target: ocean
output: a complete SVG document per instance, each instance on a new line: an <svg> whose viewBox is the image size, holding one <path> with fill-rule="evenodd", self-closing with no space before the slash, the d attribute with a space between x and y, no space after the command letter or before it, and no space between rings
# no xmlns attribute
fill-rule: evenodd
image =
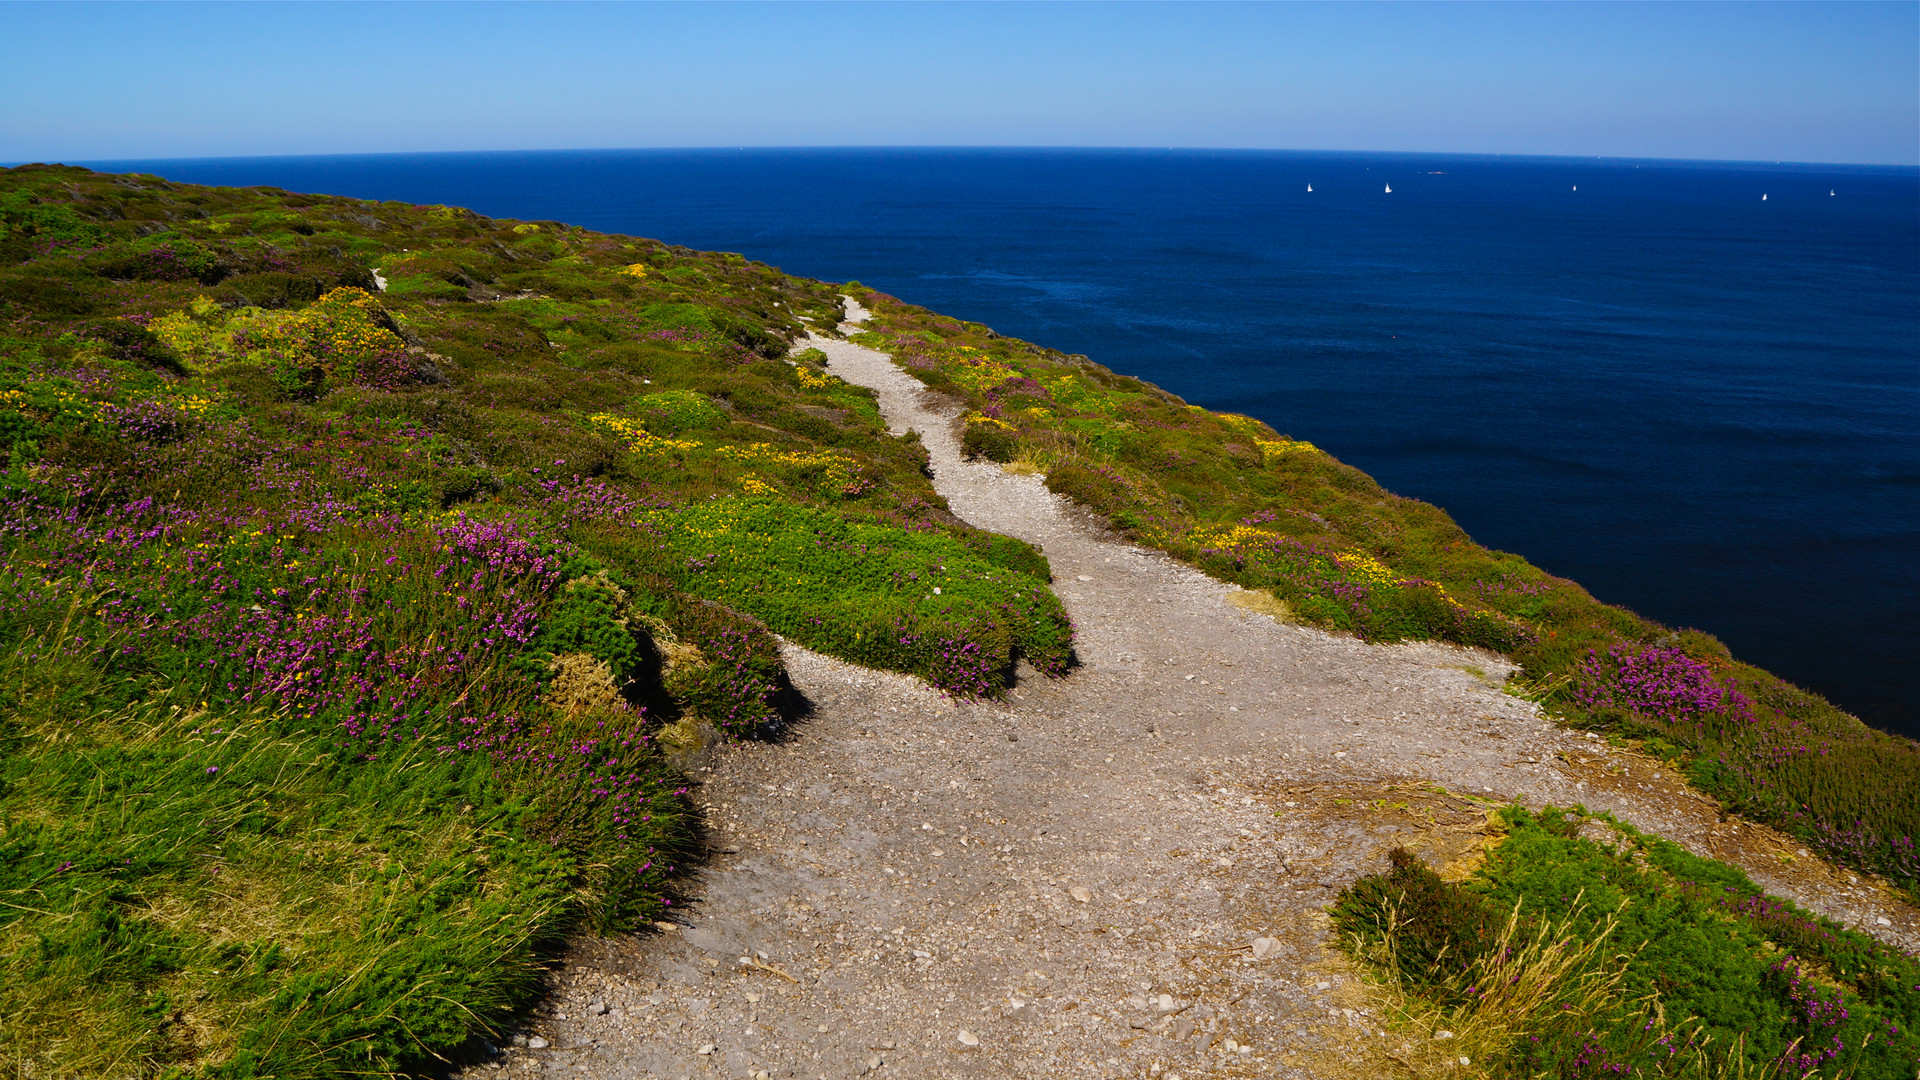
<svg viewBox="0 0 1920 1080"><path fill-rule="evenodd" d="M85 163L185 180L461 205L491 216L560 221L745 255L808 277L849 280L1140 376L1209 408L1250 413L1371 473L1391 490L1445 507L1480 544L1515 552L1641 615L1718 634L1739 656L1823 694L1881 728L1920 738L1920 169L1901 168L1293 152L975 149L744 150L494 153Z"/></svg>

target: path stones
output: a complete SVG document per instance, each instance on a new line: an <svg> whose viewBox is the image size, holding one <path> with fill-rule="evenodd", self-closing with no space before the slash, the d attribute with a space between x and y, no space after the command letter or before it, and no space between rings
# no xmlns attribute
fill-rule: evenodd
<svg viewBox="0 0 1920 1080"><path fill-rule="evenodd" d="M1090 890L1081 886L1075 886L1069 889L1069 894L1073 900L1082 903L1089 903L1092 897Z"/></svg>

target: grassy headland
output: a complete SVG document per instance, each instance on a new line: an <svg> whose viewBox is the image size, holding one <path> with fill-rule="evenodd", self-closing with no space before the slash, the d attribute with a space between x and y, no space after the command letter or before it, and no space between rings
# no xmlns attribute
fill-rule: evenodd
<svg viewBox="0 0 1920 1080"><path fill-rule="evenodd" d="M685 787L670 754L709 727L744 738L777 729L790 702L771 629L834 655L923 676L956 694L993 694L1018 657L1064 672L1072 634L1035 549L961 524L930 487L917 443L886 436L871 394L785 355L809 318L830 329L840 316L838 290L741 259L542 223L493 222L458 209L198 187L63 168L23 167L0 181L0 530L0 696L0 905L0 1055L73 1074L331 1075L424 1068L528 999L541 952L577 928L630 929L665 913L694 838Z"/></svg>
<svg viewBox="0 0 1920 1080"><path fill-rule="evenodd" d="M1734 660L1711 637L1657 627L1467 537L1437 508L1387 494L1365 475L1248 418L1206 413L1139 381L872 293L793 277L749 260L543 222L496 222L465 211L28 166L0 173L0 735L0 1054L54 1074L311 1076L425 1069L529 1000L544 951L578 929L627 930L667 913L695 836L692 808L672 754L710 728L743 739L776 732L793 706L773 635L968 695L996 694L1019 658L1057 676L1070 665L1072 633L1037 550L958 521L928 483L921 447L886 435L871 393L836 378L789 342L837 323L842 290L876 310L875 338L925 381L969 402L968 447L994 460L1024 460L1138 540L1282 600L1299 619L1377 640L1431 637L1499 648L1526 665L1524 687L1576 722L1640 736L1732 806L1794 831L1840 862L1916 881L1920 755L1818 699Z"/></svg>

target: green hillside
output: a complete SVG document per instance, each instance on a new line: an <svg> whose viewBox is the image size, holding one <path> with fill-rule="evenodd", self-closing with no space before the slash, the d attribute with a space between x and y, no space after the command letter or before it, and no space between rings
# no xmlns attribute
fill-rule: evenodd
<svg viewBox="0 0 1920 1080"><path fill-rule="evenodd" d="M459 209L186 184L26 165L0 177L0 741L0 1055L65 1075L313 1076L426 1069L531 1000L543 955L574 931L635 929L669 912L694 847L694 812L675 755L707 738L774 735L796 708L773 635L973 697L998 694L1020 659L1055 677L1070 670L1072 630L1032 546L965 526L932 489L918 441L887 436L871 392L838 380L792 342L836 324L843 291L876 310L869 339L928 383L968 401L967 447L994 460L1025 462L1135 538L1285 602L1299 619L1377 640L1430 637L1495 647L1525 664L1528 692L1581 723L1643 738L1731 806L1794 831L1834 859L1913 883L1920 875L1920 755L1808 694L1730 658L1711 637L1659 628L1467 537L1437 508L1387 494L1365 475L1245 417L1211 414L1107 369L847 286L798 279L749 260L543 222L493 221Z"/></svg>

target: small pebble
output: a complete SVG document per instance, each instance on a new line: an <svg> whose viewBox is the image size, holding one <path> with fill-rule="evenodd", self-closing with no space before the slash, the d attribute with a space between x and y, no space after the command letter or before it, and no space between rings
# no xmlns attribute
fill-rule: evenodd
<svg viewBox="0 0 1920 1080"><path fill-rule="evenodd" d="M696 1053L700 1056L709 1056L713 1054L717 1048L714 1044L709 1043L703 1045L697 1049Z"/></svg>
<svg viewBox="0 0 1920 1080"><path fill-rule="evenodd" d="M959 1042L963 1045L970 1047L977 1047L980 1043L979 1038L971 1032L961 1028L957 1036Z"/></svg>
<svg viewBox="0 0 1920 1080"><path fill-rule="evenodd" d="M526 1045L529 1049L533 1049L537 1050L546 1048L550 1045L548 1041L541 1037L535 1036L527 1040Z"/></svg>
<svg viewBox="0 0 1920 1080"><path fill-rule="evenodd" d="M1086 887L1077 886L1070 888L1069 894L1076 902L1086 903L1090 901L1091 897L1091 892Z"/></svg>

